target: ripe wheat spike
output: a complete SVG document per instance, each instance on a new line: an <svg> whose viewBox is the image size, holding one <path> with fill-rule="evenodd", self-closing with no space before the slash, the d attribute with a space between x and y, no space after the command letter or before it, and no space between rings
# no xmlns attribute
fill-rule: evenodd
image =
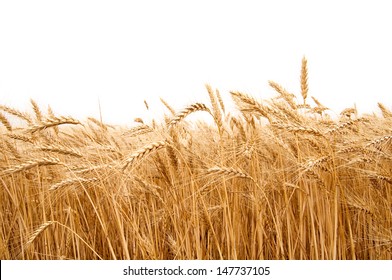
<svg viewBox="0 0 392 280"><path fill-rule="evenodd" d="M175 125L185 118L185 117L194 112L201 111L205 111L211 114L212 116L212 114L210 110L205 104L201 103L196 103L187 107L179 113L169 122L168 126L171 127Z"/></svg>
<svg viewBox="0 0 392 280"><path fill-rule="evenodd" d="M212 167L207 170L207 174L227 175L229 176L245 178L252 180L254 182L256 182L254 178L247 174L239 170L229 167L224 167L214 166L216 167Z"/></svg>
<svg viewBox="0 0 392 280"><path fill-rule="evenodd" d="M1 105L0 106L0 110L4 110L3 111L8 113L9 114L17 117L25 121L29 124L33 123L32 122L31 118L26 114L14 109L7 106Z"/></svg>
<svg viewBox="0 0 392 280"><path fill-rule="evenodd" d="M61 163L60 159L53 157L47 157L39 159L31 160L15 166L13 166L5 170L0 173L1 175L5 175L14 173L19 172L30 169L37 166L57 165L61 164Z"/></svg>
<svg viewBox="0 0 392 280"><path fill-rule="evenodd" d="M73 118L69 117L65 117L61 116L63 117L55 117L47 118L46 120L32 126L27 129L28 132L32 133L46 129L52 127L58 126L64 124L81 124L79 121Z"/></svg>
<svg viewBox="0 0 392 280"><path fill-rule="evenodd" d="M32 99L30 99L30 103L32 104L33 110L35 114L36 118L36 120L40 122L41 120L42 122L43 115L42 117L42 112L41 112L39 107L37 103Z"/></svg>
<svg viewBox="0 0 392 280"><path fill-rule="evenodd" d="M32 244L37 237L47 228L55 222L51 221L47 221L39 226L30 236L26 243L25 242L25 247L27 247Z"/></svg>
<svg viewBox="0 0 392 280"><path fill-rule="evenodd" d="M6 128L9 132L12 132L12 127L10 123L6 117L1 113L0 114L0 121Z"/></svg>
<svg viewBox="0 0 392 280"><path fill-rule="evenodd" d="M122 167L122 170L124 170L128 167L131 166L137 161L143 158L147 155L166 146L168 144L167 141L159 141L150 144L137 151L125 160L125 162Z"/></svg>
<svg viewBox="0 0 392 280"><path fill-rule="evenodd" d="M301 83L301 94L303 98L303 104L306 104L306 99L308 95L308 74L307 63L307 59L304 57L303 56L301 70L301 75L300 79Z"/></svg>

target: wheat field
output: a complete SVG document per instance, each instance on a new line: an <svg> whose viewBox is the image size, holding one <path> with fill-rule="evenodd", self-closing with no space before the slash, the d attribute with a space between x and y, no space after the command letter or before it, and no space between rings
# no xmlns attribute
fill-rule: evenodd
<svg viewBox="0 0 392 280"><path fill-rule="evenodd" d="M379 102L380 112L359 116L355 108L346 108L337 119L328 115L329 109L314 97L308 96L307 61L303 58L300 73L300 93L293 94L274 81L268 82L277 95L265 101L241 92L230 92L235 108L229 111L218 90L206 85L210 104L194 103L177 112L162 99L167 115L148 124L136 118L137 125L131 128L110 125L91 117L82 122L71 117L57 116L50 109L44 110L32 99L31 113L0 105L0 222L0 259L146 259L168 260L213 259L297 259L301 260L332 259L392 259L392 112Z"/></svg>

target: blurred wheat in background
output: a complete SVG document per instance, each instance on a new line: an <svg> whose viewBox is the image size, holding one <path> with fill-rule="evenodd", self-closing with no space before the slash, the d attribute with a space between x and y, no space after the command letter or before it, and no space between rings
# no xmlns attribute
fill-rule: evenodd
<svg viewBox="0 0 392 280"><path fill-rule="evenodd" d="M346 108L338 119L329 118L328 108L309 94L307 60L303 58L300 76L300 91L296 96L274 81L268 82L278 95L268 100L259 100L245 93L234 91L230 94L237 108L229 112L218 91L207 85L206 90L211 104L194 103L177 113L162 99L169 113L161 120L154 120L148 124L137 118L137 126L130 128L109 125L92 117L83 122L70 117L56 116L51 109L43 110L32 100L32 114L0 105L0 201L0 259L310 259L392 259L392 112L379 102L380 114L358 115L355 108Z"/></svg>

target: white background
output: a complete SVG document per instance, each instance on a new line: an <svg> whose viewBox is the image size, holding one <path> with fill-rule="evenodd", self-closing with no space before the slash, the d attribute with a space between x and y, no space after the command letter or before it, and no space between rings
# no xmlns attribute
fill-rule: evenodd
<svg viewBox="0 0 392 280"><path fill-rule="evenodd" d="M295 279L307 280L320 279L354 279L358 280L377 279L389 279L392 271L391 261L284 261L270 261L266 260L254 261L205 261L195 260L185 261L181 260L165 261L106 261L102 260L98 261L43 261L2 261L2 268L1 275L3 280L24 279L34 280L73 279L111 279L115 280L120 279L200 279L204 280L215 279L272 279L276 280ZM123 271L129 267L133 269L143 268L152 269L163 269L164 267L172 269L183 268L184 275L188 269L207 269L208 274L203 276L137 276L123 275ZM222 270L226 267L242 267L269 267L270 275L218 275L218 266Z"/></svg>
<svg viewBox="0 0 392 280"><path fill-rule="evenodd" d="M283 1L279 0L269 1L176 1L172 0L158 1L87 1L81 0L53 1L0 1L0 104L23 110L30 108L29 99L33 97L44 110L49 104L58 115L70 115L77 118L99 117L99 101L104 121L117 124L132 124L135 117L161 118L164 108L159 100L160 96L178 110L193 102L209 102L204 83L219 89L225 99L230 99L229 90L238 90L261 99L270 97L274 91L268 86L268 80L273 80L299 96L299 80L301 60L304 55L308 58L310 96L314 96L334 111L330 114L338 114L342 109L356 105L360 113L377 111L377 102L384 102L388 109L392 107L390 96L392 92L391 73L392 57L390 1ZM142 100L149 102L150 112L146 111Z"/></svg>

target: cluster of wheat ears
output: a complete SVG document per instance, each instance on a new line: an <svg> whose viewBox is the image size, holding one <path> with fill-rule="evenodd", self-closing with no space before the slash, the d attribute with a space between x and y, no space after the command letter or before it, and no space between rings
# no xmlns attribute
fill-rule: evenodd
<svg viewBox="0 0 392 280"><path fill-rule="evenodd" d="M274 82L268 82L278 95L268 100L260 100L240 92L230 92L236 108L228 113L218 90L206 86L211 104L195 103L176 113L165 100L161 101L168 111L163 121L146 124L138 118L138 125L130 129L106 124L94 118L81 122L70 117L56 116L50 108L45 114L33 100L31 114L0 105L0 225L0 259L392 259L392 112L379 102L382 115L358 115L355 108L346 108L336 120L328 116L328 109L313 97L310 103L308 98L307 61L303 57L300 77L301 95L296 96ZM186 117L197 112L212 121L193 121Z"/></svg>

